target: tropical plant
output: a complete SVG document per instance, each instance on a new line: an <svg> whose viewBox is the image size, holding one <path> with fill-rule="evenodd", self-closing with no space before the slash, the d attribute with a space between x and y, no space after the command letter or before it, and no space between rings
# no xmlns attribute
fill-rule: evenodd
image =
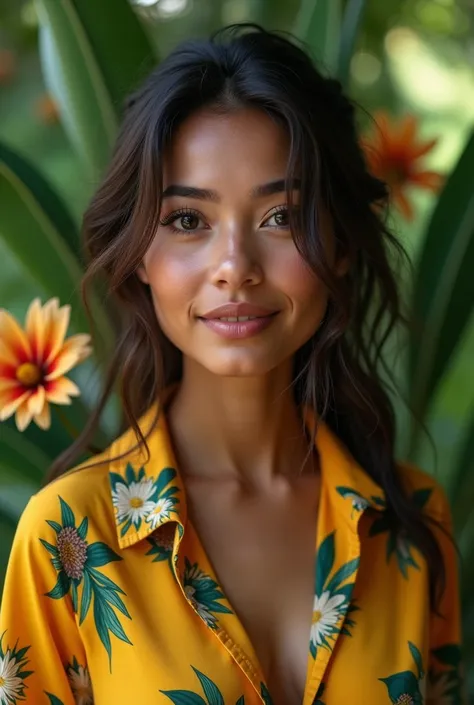
<svg viewBox="0 0 474 705"><path fill-rule="evenodd" d="M155 49L128 0L102 0L98 4L82 0L37 0L40 20L40 49L45 80L58 105L62 122L73 146L81 158L92 182L96 181L108 161L118 127L123 99L158 60ZM433 401L470 320L474 298L471 271L474 265L474 192L471 185L474 166L474 131L454 169L447 177L425 233L420 254L416 263L411 304L417 326L410 338L407 371L401 381L405 394L419 419L426 420ZM79 295L83 265L77 225L69 207L38 170L8 146L0 143L0 237L42 292L71 306L71 326L77 334L90 329ZM70 441L75 429L82 427L94 398L85 393L62 410L62 424L55 417L47 432L32 425L20 432L11 418L0 424L0 530L11 534L28 497L38 487L48 466ZM349 68L364 11L364 0L312 0L302 0L293 30L311 49L314 56L347 87ZM474 579L474 466L474 415L465 422L465 435L450 469L447 489L455 509L455 526L464 557L463 599L466 624L466 651L474 657L474 601L469 587ZM96 327L93 354L88 362L95 364L100 383L103 363L114 342L114 312L105 308L99 288L90 299L91 311ZM423 430L413 422L399 444L407 458L415 459ZM114 431L104 422L95 439L99 447L105 447ZM420 156L423 149L414 147L410 156Z"/></svg>

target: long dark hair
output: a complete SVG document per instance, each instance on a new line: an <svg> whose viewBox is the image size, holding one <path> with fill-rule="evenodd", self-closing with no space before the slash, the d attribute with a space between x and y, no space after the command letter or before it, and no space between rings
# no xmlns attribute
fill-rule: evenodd
<svg viewBox="0 0 474 705"><path fill-rule="evenodd" d="M100 399L81 435L52 463L50 479L66 471L89 445L109 395L117 386L124 414L123 428L132 427L149 458L149 448L137 422L167 386L181 379L181 353L167 340L158 325L148 286L135 273L155 234L161 207L163 153L179 124L204 105L222 113L248 106L260 109L285 126L291 142L287 179L290 186L293 179L300 178L300 210L291 210L292 189L287 193L294 243L311 268L327 285L331 296L322 326L294 357L294 390L296 401L316 410L362 466L385 491L392 520L413 540L427 560L430 572L430 598L436 604L446 584L442 556L428 519L403 490L394 455L396 423L387 380L392 378L383 357L383 347L399 323L406 325L396 284L395 268L406 261L406 251L386 227L381 210L387 199L386 185L369 174L358 140L353 104L342 94L340 82L320 74L305 51L281 33L269 32L254 24L239 24L219 30L208 40L188 40L171 53L128 99L110 167L83 217L83 243L88 266L82 284L82 297L92 323L86 290L93 277L105 278L109 295L119 313L117 343ZM318 212L322 203L332 217L337 251L349 259L350 267L346 277L332 275L318 230Z"/></svg>

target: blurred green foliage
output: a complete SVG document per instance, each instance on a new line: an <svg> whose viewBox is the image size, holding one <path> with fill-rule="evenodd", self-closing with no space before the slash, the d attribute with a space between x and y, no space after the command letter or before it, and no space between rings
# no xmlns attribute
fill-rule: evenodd
<svg viewBox="0 0 474 705"><path fill-rule="evenodd" d="M128 42L129 65L148 67L150 58L164 56L180 41L189 36L207 36L210 31L230 22L255 21L270 29L291 30L296 27L314 45L319 23L311 24L314 1L272 0L134 0L137 23L128 30L126 16L118 14L105 51L95 34L94 16L81 17L90 29L88 48L67 31L61 17L61 4L46 0L40 3L51 31L39 31L38 6L31 0L2 0L0 7L0 142L37 169L66 208L76 230L112 143L121 100L135 74L125 72L120 82L115 68L124 42ZM467 656L474 659L474 383L471 370L474 357L474 331L471 302L474 295L468 263L473 262L474 203L471 188L474 159L472 146L440 199L419 192L413 195L418 215L415 222L406 224L393 215L391 224L413 257L419 273L418 307L422 310L430 345L421 351L412 347L411 356L392 354L404 394L422 414L437 446L414 430L412 419L401 399L396 400L399 424L398 451L438 476L452 500L458 542L463 556L463 601ZM439 136L439 145L429 159L431 168L450 174L469 139L474 119L474 7L471 0L367 0L366 4L352 1L352 30L347 33L345 55L336 53L337 11L349 5L341 0L322 1L333 36L327 32L314 52L319 61L345 78L347 91L365 109L360 111L361 130L368 123L367 113L384 106L394 114L414 113L420 116L424 137ZM70 439L56 417L48 434L31 427L23 434L20 448L12 419L0 425L0 449L8 448L0 458L0 577L1 582L17 517L56 453L66 447ZM49 280L35 276L14 233L0 216L0 305L22 320L27 306L35 296L50 297ZM96 366L90 360L70 375L84 393L67 411L70 420L79 427L96 398ZM82 98L79 102L63 91L59 106L48 93L70 83L71 71ZM103 439L117 428L118 410L112 401L103 420ZM112 0L81 4L103 14L96 24L99 29ZM91 62L100 66L94 80L90 80ZM444 258L454 262L461 258L448 272L443 267ZM55 52L63 57L62 74L54 60ZM91 123L100 125L91 142L89 127ZM80 320L73 321L72 332L84 330ZM439 281L452 277L439 294ZM8 201L12 214L14 197L10 191ZM474 693L474 672L470 671L471 689ZM355 46L350 38L357 27Z"/></svg>

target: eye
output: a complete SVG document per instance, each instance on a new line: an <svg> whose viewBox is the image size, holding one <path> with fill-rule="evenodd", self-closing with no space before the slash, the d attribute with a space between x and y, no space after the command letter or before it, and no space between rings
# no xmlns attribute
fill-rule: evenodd
<svg viewBox="0 0 474 705"><path fill-rule="evenodd" d="M275 228L288 229L290 224L289 223L289 210L287 206L279 206L264 222L264 226L266 223L267 227ZM273 223L271 222L273 219Z"/></svg>
<svg viewBox="0 0 474 705"><path fill-rule="evenodd" d="M170 227L170 229L176 232L187 233L185 232L192 233L200 229L205 226L204 222L197 212L187 208L184 208L172 213L160 221L160 225ZM181 225L181 228L174 224L177 223Z"/></svg>

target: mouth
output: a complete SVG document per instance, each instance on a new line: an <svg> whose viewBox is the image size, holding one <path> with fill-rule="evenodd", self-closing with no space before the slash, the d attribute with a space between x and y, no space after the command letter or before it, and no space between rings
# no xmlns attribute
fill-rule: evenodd
<svg viewBox="0 0 474 705"><path fill-rule="evenodd" d="M208 328L222 337L228 339L243 339L252 337L261 333L271 325L279 312L273 312L265 315L253 316L249 315L241 316L199 317L199 320L203 322Z"/></svg>

